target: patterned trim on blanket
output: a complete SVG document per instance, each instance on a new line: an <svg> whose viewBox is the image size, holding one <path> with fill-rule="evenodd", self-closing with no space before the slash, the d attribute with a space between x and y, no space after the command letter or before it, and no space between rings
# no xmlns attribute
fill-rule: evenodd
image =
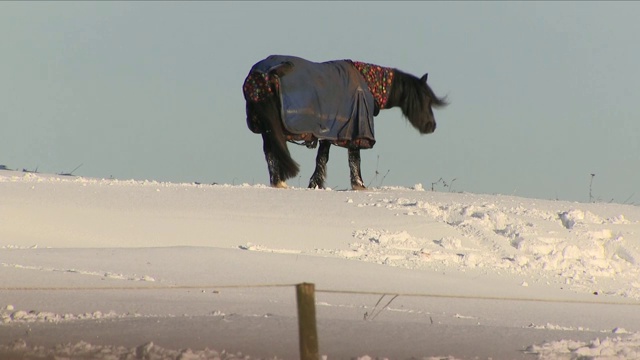
<svg viewBox="0 0 640 360"><path fill-rule="evenodd" d="M279 81L273 81L267 73L253 72L247 76L243 85L243 91L245 95L246 100L250 100L254 102L258 102L263 100L269 95L273 94L273 89L269 86L269 82L272 82L275 86L277 91L279 87Z"/></svg>
<svg viewBox="0 0 640 360"><path fill-rule="evenodd" d="M287 134L286 137L287 141L294 143L298 145L304 145L309 148L316 148L318 139L314 135L310 133L305 133L303 134ZM374 146L375 142L365 138L357 138L359 139L345 140L340 140L330 141L334 145L346 148L353 148L368 149Z"/></svg>
<svg viewBox="0 0 640 360"><path fill-rule="evenodd" d="M384 109L388 101L391 89L394 72L392 68L383 67L373 64L355 61L351 62L363 76L368 85L370 90L379 109Z"/></svg>

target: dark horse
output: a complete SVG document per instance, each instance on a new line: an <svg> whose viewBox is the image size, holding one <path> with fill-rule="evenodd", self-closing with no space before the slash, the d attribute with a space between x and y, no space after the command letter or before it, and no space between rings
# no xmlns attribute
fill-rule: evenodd
<svg viewBox="0 0 640 360"><path fill-rule="evenodd" d="M366 189L360 171L360 150L374 147L373 117L382 109L400 107L404 116L422 134L433 133L437 125L431 108L447 106L446 100L435 95L427 83L427 74L419 78L396 69L348 60L341 60L317 63L292 56L271 55L253 66L243 85L243 91L246 102L247 124L254 133L261 133L263 140L263 148L268 166L271 186L281 188L287 186L285 181L297 175L300 167L292 158L286 144L288 140L312 148L319 144L315 170L309 182L309 188L324 188L329 151L331 144L347 148L352 190Z"/></svg>

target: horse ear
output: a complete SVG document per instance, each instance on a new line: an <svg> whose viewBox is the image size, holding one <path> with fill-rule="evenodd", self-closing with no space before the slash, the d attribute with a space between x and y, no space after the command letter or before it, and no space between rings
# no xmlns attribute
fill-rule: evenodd
<svg viewBox="0 0 640 360"><path fill-rule="evenodd" d="M428 74L427 72L425 75L424 74L420 80L421 80L421 81L426 83L427 82Z"/></svg>

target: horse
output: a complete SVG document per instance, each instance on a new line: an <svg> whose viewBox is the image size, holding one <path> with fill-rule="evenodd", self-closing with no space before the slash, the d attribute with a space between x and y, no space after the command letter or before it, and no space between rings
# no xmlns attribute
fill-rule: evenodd
<svg viewBox="0 0 640 360"><path fill-rule="evenodd" d="M262 135L264 153L269 173L270 185L276 188L287 188L286 180L295 177L299 171L299 164L294 161L287 146L287 141L312 148L318 147L315 169L307 187L325 189L326 168L331 145L347 148L352 190L362 190L367 189L362 179L360 150L372 148L375 143L373 119L383 109L399 107L407 120L421 135L435 132L436 122L432 108L441 108L449 104L446 98L438 97L427 83L428 73L420 78L397 69L351 60L334 60L320 63L289 55L271 55L253 65L243 84L247 125L252 132Z"/></svg>

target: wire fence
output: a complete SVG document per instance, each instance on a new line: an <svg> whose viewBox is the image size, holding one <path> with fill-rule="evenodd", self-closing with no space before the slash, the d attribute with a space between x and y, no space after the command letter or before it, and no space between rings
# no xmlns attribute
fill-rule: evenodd
<svg viewBox="0 0 640 360"><path fill-rule="evenodd" d="M640 306L640 302L630 301L608 300L594 300L572 299L520 297L492 296L470 295L431 293L420 293L389 291L370 291L327 289L315 289L315 293L322 293L352 295L364 295L410 297L437 298L450 299L473 300L512 301L554 303L579 304L610 305L635 306ZM185 285L143 286L89 286L67 287L30 287L26 286L6 287L0 287L0 291L115 291L138 291L161 290L184 290L225 289L262 288L294 288L300 284L295 283L288 283L284 284L232 284L223 285L207 284Z"/></svg>

